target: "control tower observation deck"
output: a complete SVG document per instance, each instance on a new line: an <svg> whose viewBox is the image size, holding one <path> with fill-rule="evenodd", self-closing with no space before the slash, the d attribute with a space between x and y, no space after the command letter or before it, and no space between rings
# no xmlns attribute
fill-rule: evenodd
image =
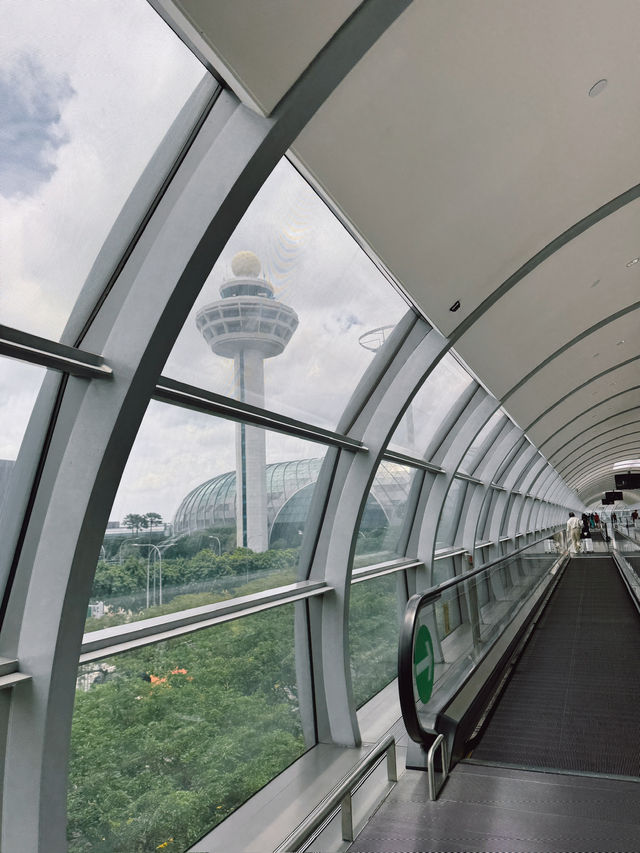
<svg viewBox="0 0 640 853"><path fill-rule="evenodd" d="M221 299L202 307L196 315L196 325L215 355L234 360L234 395L238 400L263 408L265 404L264 375L264 359L281 355L299 324L295 310L275 299L273 285L261 275L261 262L253 252L243 251L235 255L231 264L233 277L224 281L220 288ZM236 424L237 537L238 545L262 552L268 548L266 488L265 477L266 455L264 430L245 424Z"/></svg>

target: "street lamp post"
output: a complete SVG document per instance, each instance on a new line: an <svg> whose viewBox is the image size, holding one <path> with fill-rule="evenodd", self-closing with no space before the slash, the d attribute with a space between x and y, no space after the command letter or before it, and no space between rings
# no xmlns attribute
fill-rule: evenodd
<svg viewBox="0 0 640 853"><path fill-rule="evenodd" d="M130 538L123 540L118 549L117 556L116 558L121 566L123 561L122 548L128 544L132 544Z"/></svg>
<svg viewBox="0 0 640 853"><path fill-rule="evenodd" d="M146 547L157 552L159 561L159 603L161 606L163 602L162 587L162 553L159 547L152 543L132 543L132 547ZM147 567L146 590L146 607L149 608L150 588L150 572L149 561L150 551L148 554ZM154 605L155 603L155 569L154 572Z"/></svg>
<svg viewBox="0 0 640 853"><path fill-rule="evenodd" d="M209 540L216 540L218 547L218 556L221 556L221 543L220 539L216 536L208 536Z"/></svg>

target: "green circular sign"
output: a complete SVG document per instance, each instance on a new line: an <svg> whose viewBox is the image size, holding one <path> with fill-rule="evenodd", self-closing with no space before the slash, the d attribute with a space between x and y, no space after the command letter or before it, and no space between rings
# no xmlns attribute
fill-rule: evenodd
<svg viewBox="0 0 640 853"><path fill-rule="evenodd" d="M434 677L434 656L432 640L428 629L426 625L421 625L416 634L414 646L414 674L418 693L420 700L424 703L428 702L432 693Z"/></svg>

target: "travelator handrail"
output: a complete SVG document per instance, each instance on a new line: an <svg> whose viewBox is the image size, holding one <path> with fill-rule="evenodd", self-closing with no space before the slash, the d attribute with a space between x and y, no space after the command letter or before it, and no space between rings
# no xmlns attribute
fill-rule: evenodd
<svg viewBox="0 0 640 853"><path fill-rule="evenodd" d="M413 654L415 634L418 614L423 607L441 597L442 593L461 584L465 584L479 575L494 567L507 562L521 553L550 538L553 534L547 534L513 551L485 563L478 567L463 574L445 581L421 593L417 593L410 598L406 606L400 630L398 648L398 685L400 704L404 723L410 738L417 743L425 743L425 737L435 733L430 730L424 729L420 721L414 697L413 672Z"/></svg>
<svg viewBox="0 0 640 853"><path fill-rule="evenodd" d="M396 743L394 735L387 735L377 743L327 795L300 825L290 833L273 853L295 853L313 840L313 836L322 828L340 807L342 811L342 836L344 841L354 841L351 797L355 790L375 768L386 753L387 760L387 777L389 782L397 782Z"/></svg>

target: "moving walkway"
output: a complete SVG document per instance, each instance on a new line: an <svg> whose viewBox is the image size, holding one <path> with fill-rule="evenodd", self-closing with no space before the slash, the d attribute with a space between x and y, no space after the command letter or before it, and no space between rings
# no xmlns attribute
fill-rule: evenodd
<svg viewBox="0 0 640 853"><path fill-rule="evenodd" d="M558 557L535 548L449 582L409 601L400 641L399 684L405 725L411 738L406 772L350 848L354 851L501 850L637 850L640 833L640 743L636 732L640 699L640 582L632 569L640 554L611 552L595 537L594 554ZM455 599L465 607L467 621L444 635L446 605ZM438 798L429 784L429 775L442 785Z"/></svg>

